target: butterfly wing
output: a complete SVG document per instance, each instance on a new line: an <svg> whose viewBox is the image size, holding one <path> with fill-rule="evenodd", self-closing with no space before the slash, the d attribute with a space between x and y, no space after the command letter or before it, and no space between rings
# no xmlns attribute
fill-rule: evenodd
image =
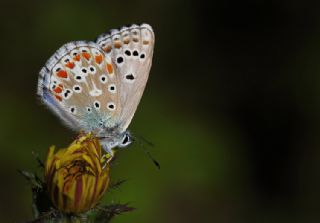
<svg viewBox="0 0 320 223"><path fill-rule="evenodd" d="M97 38L97 44L105 51L106 55L110 57L115 68L115 74L117 77L117 85L119 86L120 98L119 106L121 107L120 113L118 119L119 131L122 132L126 130L131 121L139 103L143 93L149 74L152 62L153 51L155 38L154 37L154 33L150 25L144 24L140 25L132 25L129 27L124 27L119 30L113 30L108 34L103 34Z"/></svg>
<svg viewBox="0 0 320 223"><path fill-rule="evenodd" d="M38 94L43 102L66 124L76 131L83 130L88 132L92 131L97 133L103 129L115 127L117 118L120 114L120 98L117 93L116 85L117 81L114 68L110 57L106 55L98 45L93 42L87 42L79 41L66 44L59 49L48 61L40 72L38 86Z"/></svg>

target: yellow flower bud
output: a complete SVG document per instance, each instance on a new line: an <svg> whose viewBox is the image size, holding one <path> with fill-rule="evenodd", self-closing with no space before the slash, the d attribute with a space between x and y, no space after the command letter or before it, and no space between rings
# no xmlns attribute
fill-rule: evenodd
<svg viewBox="0 0 320 223"><path fill-rule="evenodd" d="M58 150L55 154L55 148L53 145L49 150L45 165L45 178L50 199L55 207L61 211L67 213L77 213L84 212L94 207L107 189L109 184L109 172L110 170L109 165L110 157L108 157L102 153L101 146L98 139L89 134L88 134L75 140L68 148Z"/></svg>

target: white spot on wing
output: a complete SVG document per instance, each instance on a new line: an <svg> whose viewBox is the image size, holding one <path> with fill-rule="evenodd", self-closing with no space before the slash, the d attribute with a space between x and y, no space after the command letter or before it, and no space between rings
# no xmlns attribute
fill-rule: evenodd
<svg viewBox="0 0 320 223"><path fill-rule="evenodd" d="M93 81L92 80L93 88L90 92L89 91L90 96L96 97L101 95L102 94L102 90L98 89Z"/></svg>
<svg viewBox="0 0 320 223"><path fill-rule="evenodd" d="M89 92L90 96L96 97L101 95L102 93L103 92L99 89L94 89Z"/></svg>

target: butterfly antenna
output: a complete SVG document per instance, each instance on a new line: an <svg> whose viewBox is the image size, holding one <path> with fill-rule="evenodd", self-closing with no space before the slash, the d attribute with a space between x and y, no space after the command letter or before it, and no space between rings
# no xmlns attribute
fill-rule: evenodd
<svg viewBox="0 0 320 223"><path fill-rule="evenodd" d="M144 139L143 137L139 136L140 137L131 136L133 141L136 141L139 145L139 146L143 151L148 158L151 159L151 160L158 169L160 169L160 165L158 161L154 158L144 145L144 143L146 143L152 147L154 147L154 144Z"/></svg>
<svg viewBox="0 0 320 223"><path fill-rule="evenodd" d="M133 138L138 139L136 140L140 142L139 143L143 145L143 143L148 144L148 146L153 147L154 149L155 146L152 142L143 137L143 136L135 134L135 137Z"/></svg>

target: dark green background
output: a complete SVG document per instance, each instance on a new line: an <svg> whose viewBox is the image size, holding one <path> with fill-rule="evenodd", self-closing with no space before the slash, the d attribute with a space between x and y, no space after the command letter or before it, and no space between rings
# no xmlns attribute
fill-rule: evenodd
<svg viewBox="0 0 320 223"><path fill-rule="evenodd" d="M59 1L20 1L1 1L1 35L0 90L0 222L21 222L31 218L31 195L29 187L23 178L17 173L17 169L37 169L30 151L37 151L44 157L49 146L54 144L60 147L68 145L76 135L61 124L36 98L36 91L38 72L53 52L66 42L77 40L92 40L101 33L125 24L147 22L153 26L156 36L154 61L146 91L130 127L132 131L152 141L156 146L151 152L161 164L161 171L157 170L137 145L121 152L112 171L112 179L129 179L120 189L106 195L106 200L117 202L128 202L138 210L116 218L113 222L160 222L263 222L320 222L320 11L319 4L309 1L241 1L231 0L206 2L202 1L171 0L151 1L142 0L128 1Z"/></svg>

